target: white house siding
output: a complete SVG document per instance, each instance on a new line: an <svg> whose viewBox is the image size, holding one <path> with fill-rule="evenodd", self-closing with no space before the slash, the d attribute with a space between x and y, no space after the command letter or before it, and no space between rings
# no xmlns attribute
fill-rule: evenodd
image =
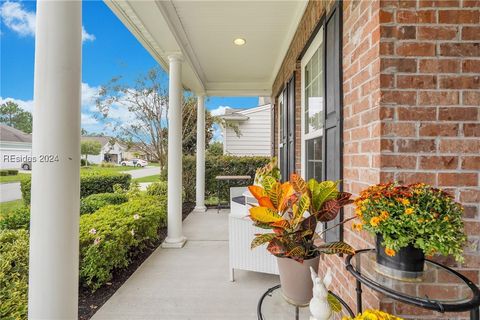
<svg viewBox="0 0 480 320"><path fill-rule="evenodd" d="M248 120L237 122L241 133L240 137L238 137L233 129L227 127L224 131L224 153L227 154L239 156L271 156L271 106L269 105L264 106L238 112L240 114L247 116Z"/></svg>
<svg viewBox="0 0 480 320"><path fill-rule="evenodd" d="M24 161L31 157L31 143L1 141L0 144L0 169L20 169L23 162ZM11 157L14 156L14 158Z"/></svg>
<svg viewBox="0 0 480 320"><path fill-rule="evenodd" d="M117 164L121 162L123 158L124 148L117 143L116 143L112 146L108 143L103 146L99 155L88 155L88 156L87 160L91 163L95 164L99 164L103 162L105 158L105 154L116 155L117 155L117 161L111 161L116 163L118 163Z"/></svg>

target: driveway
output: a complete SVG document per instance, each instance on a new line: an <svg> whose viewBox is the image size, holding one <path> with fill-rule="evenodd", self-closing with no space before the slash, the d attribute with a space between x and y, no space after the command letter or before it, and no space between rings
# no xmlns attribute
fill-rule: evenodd
<svg viewBox="0 0 480 320"><path fill-rule="evenodd" d="M123 172L131 175L132 179L140 178L155 175L160 174L160 168L158 167L152 166L148 166L146 167L141 169L126 171Z"/></svg>
<svg viewBox="0 0 480 320"><path fill-rule="evenodd" d="M20 183L18 182L14 182L10 183L6 183L0 184L0 202L5 202L12 201L20 199L22 199L22 197L20 189Z"/></svg>

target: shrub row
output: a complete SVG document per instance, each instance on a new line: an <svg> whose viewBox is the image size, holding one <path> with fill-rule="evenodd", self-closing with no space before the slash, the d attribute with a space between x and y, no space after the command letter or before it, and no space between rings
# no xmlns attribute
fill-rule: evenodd
<svg viewBox="0 0 480 320"><path fill-rule="evenodd" d="M89 287L93 292L111 279L113 271L128 266L132 257L141 252L147 246L157 240L159 228L166 226L167 205L166 196L141 196L119 205L108 205L91 214L80 216L80 281L82 285ZM27 207L14 211L24 217L18 220L27 221L23 225L19 223L2 223L0 233L0 319L27 319L28 271L29 241L28 225L29 211ZM16 230L6 229L8 227Z"/></svg>
<svg viewBox="0 0 480 320"><path fill-rule="evenodd" d="M155 196L163 196L161 195L167 196L168 189L168 185L166 181L159 181L161 182L156 182L151 184L148 186L146 191L148 195Z"/></svg>
<svg viewBox="0 0 480 320"><path fill-rule="evenodd" d="M93 194L82 199L80 205L80 214L90 214L107 205L120 204L124 203L128 201L128 197L126 194L116 193L100 193L98 194Z"/></svg>
<svg viewBox="0 0 480 320"><path fill-rule="evenodd" d="M114 185L120 185L124 189L128 189L130 185L131 177L129 174L115 173L82 172L80 178L80 197L83 198L93 194L104 193L109 193L114 191ZM31 195L31 177L27 177L21 181L21 189L23 200L26 205L30 205Z"/></svg>
<svg viewBox="0 0 480 320"><path fill-rule="evenodd" d="M14 210L3 214L0 218L0 230L8 229L11 230L23 229L28 230L30 222L30 209L26 205L22 207Z"/></svg>
<svg viewBox="0 0 480 320"><path fill-rule="evenodd" d="M18 175L16 174L18 174L18 170L10 169L3 169L5 170L0 170L0 176Z"/></svg>
<svg viewBox="0 0 480 320"><path fill-rule="evenodd" d="M0 314L0 319L27 319L27 314L28 277L29 241L28 231L20 229L21 230L0 230Z"/></svg>
<svg viewBox="0 0 480 320"><path fill-rule="evenodd" d="M219 175L250 175L252 179L240 181L221 182L220 194L222 199L229 199L229 188L232 186L246 186L252 184L255 174L257 168L262 167L270 161L270 157L248 157L226 156L207 156L205 160L205 193L207 198L213 196L217 196L217 180L214 178ZM195 200L196 186L196 160L195 156L184 156L183 161L183 183L185 195L185 201L192 202ZM163 180L167 180L167 169L162 172Z"/></svg>
<svg viewBox="0 0 480 320"><path fill-rule="evenodd" d="M80 281L94 291L110 280L114 269L127 267L132 256L140 252L149 244L158 239L158 229L166 225L167 207L166 197L143 196L119 205L109 205L91 214L80 216Z"/></svg>

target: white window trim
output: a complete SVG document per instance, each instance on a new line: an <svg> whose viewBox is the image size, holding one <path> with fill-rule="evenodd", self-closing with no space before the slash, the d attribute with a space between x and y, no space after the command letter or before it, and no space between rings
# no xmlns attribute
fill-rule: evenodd
<svg viewBox="0 0 480 320"><path fill-rule="evenodd" d="M305 134L305 81L304 77L305 73L305 67L323 42L324 26L322 26L317 33L317 34L304 55L301 60L301 161L301 174L302 178L306 179L306 169L305 142L306 140L321 136L323 135L323 129L315 133Z"/></svg>
<svg viewBox="0 0 480 320"><path fill-rule="evenodd" d="M279 168L280 168L281 158L280 148L283 146L281 132L281 127L282 123L281 118L281 113L282 111L280 110L283 104L283 92L282 90L280 94L278 97L278 117L277 121L278 123L277 134L278 138L277 145L277 155L278 153L277 162Z"/></svg>

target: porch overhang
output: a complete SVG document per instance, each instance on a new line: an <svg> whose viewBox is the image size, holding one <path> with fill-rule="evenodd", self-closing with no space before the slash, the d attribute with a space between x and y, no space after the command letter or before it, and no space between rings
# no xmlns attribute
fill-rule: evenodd
<svg viewBox="0 0 480 320"><path fill-rule="evenodd" d="M164 69L168 71L168 55L181 54L184 59L182 70L182 85L188 90L209 96L270 96L274 79L281 65L308 2L304 0L294 1L193 1L171 0L164 1L104 0L107 5ZM242 46L234 45L233 40L242 37L247 43Z"/></svg>

